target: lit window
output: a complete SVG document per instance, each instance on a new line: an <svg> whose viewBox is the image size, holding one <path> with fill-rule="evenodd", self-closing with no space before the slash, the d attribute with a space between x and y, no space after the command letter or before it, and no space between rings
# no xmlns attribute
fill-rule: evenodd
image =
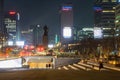
<svg viewBox="0 0 120 80"><path fill-rule="evenodd" d="M113 10L104 10L101 12L116 12Z"/></svg>
<svg viewBox="0 0 120 80"><path fill-rule="evenodd" d="M111 30L111 28L103 28L103 30Z"/></svg>
<svg viewBox="0 0 120 80"><path fill-rule="evenodd" d="M111 0L111 2L117 2L117 0Z"/></svg>
<svg viewBox="0 0 120 80"><path fill-rule="evenodd" d="M114 6L113 9L116 9Z"/></svg>
<svg viewBox="0 0 120 80"><path fill-rule="evenodd" d="M120 20L116 20L115 23L118 23L119 21Z"/></svg>
<svg viewBox="0 0 120 80"><path fill-rule="evenodd" d="M110 2L107 0L103 0L103 2Z"/></svg>

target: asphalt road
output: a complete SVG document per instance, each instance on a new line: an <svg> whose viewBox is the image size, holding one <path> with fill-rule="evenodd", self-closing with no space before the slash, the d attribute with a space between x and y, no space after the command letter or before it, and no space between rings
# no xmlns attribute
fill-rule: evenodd
<svg viewBox="0 0 120 80"><path fill-rule="evenodd" d="M120 72L114 71L87 71L79 70L81 71L71 70L45 70L36 69L32 70L27 70L11 71L0 71L0 80L97 80L95 79L100 80L120 80Z"/></svg>

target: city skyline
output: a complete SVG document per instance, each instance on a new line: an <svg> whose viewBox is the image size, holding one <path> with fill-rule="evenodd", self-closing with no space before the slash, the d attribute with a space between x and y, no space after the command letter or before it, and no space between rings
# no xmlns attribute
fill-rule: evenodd
<svg viewBox="0 0 120 80"><path fill-rule="evenodd" d="M76 0L78 1L72 0L64 0L60 1L58 0L54 0L50 1L46 0L35 1L31 0L27 1L27 0L26 1L22 0L12 0L12 2L9 0L3 0L5 1L4 4L4 9L5 11L10 10L14 10L20 13L21 17L21 19L20 23L22 28L28 28L30 25L39 24L43 27L45 25L47 25L49 29L49 33L56 34L58 31L59 33L60 23L60 15L59 11L61 6L63 3L67 3L69 2L73 4L74 14L74 24L73 26L85 27L92 26L93 24L93 0L90 0L86 2L85 0ZM59 29L55 30L53 29L57 27L57 28Z"/></svg>

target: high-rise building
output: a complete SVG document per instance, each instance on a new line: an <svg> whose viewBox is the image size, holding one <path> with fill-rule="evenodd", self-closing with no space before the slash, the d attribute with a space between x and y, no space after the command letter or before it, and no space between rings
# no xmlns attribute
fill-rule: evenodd
<svg viewBox="0 0 120 80"><path fill-rule="evenodd" d="M119 39L120 35L120 5L119 3L116 7L115 16L115 25L116 29L115 34L115 44L116 46L115 45L116 50L120 50L120 39L119 41L120 37ZM117 54L120 55L120 53Z"/></svg>
<svg viewBox="0 0 120 80"><path fill-rule="evenodd" d="M33 25L31 29L33 29L33 44L34 46L41 45L42 44L42 40L43 30L42 26L38 25Z"/></svg>
<svg viewBox="0 0 120 80"><path fill-rule="evenodd" d="M64 43L62 44L67 43L68 43L72 41L72 34L73 20L73 7L71 3L67 3L69 4L63 4L60 11L61 17L61 43Z"/></svg>
<svg viewBox="0 0 120 80"><path fill-rule="evenodd" d="M8 40L10 40L15 41L20 39L18 39L19 37L19 31L20 33L19 26L19 20L20 16L19 13L18 13L14 11L9 11L5 13L4 16L4 22L6 33L8 33Z"/></svg>
<svg viewBox="0 0 120 80"><path fill-rule="evenodd" d="M115 16L115 22L116 32L116 36L120 36L120 5L119 3L116 7Z"/></svg>
<svg viewBox="0 0 120 80"><path fill-rule="evenodd" d="M96 0L94 6L94 11L95 15L93 16L95 16L94 21L95 27L101 27L103 31L103 37L113 37L115 28L115 7L118 3L118 0Z"/></svg>
<svg viewBox="0 0 120 80"><path fill-rule="evenodd" d="M28 29L26 30L22 30L21 33L21 40L25 42L25 45L33 45L33 35L32 37L33 33L33 29Z"/></svg>

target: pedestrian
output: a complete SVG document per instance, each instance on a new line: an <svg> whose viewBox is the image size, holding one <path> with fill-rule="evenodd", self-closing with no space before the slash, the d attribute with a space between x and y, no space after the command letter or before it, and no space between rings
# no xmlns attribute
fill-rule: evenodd
<svg viewBox="0 0 120 80"><path fill-rule="evenodd" d="M103 69L103 62L100 61L99 64L99 69L100 71L102 67Z"/></svg>

